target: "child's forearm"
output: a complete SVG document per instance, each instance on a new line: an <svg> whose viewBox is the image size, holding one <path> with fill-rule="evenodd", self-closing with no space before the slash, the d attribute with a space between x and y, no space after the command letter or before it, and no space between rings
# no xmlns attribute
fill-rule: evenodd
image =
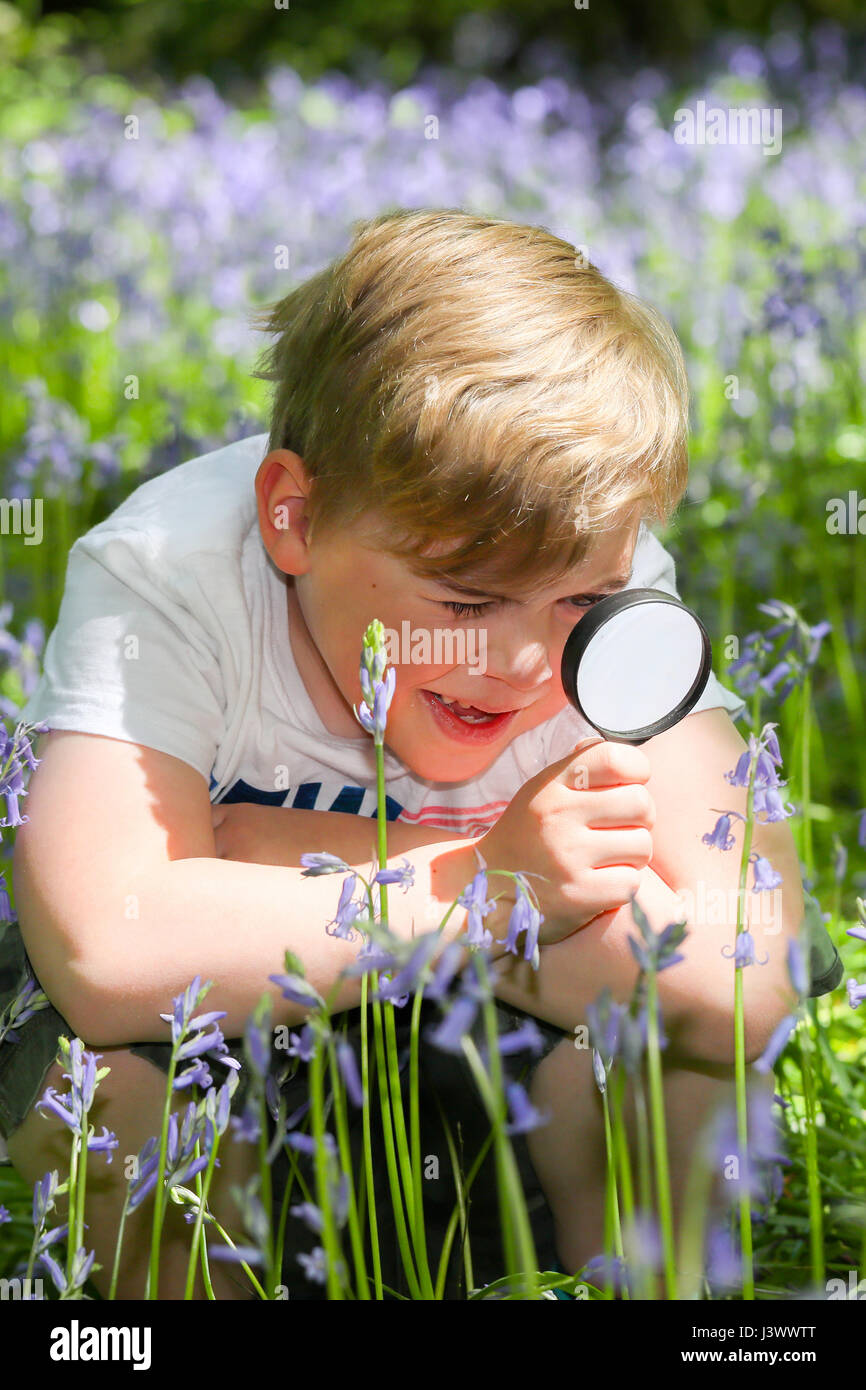
<svg viewBox="0 0 866 1390"><path fill-rule="evenodd" d="M671 1053L725 1063L732 1047L735 974L730 957L736 932L736 918L699 920L692 909L649 865L642 872L636 899L657 934L670 922L685 920L688 935L678 950L684 959L659 973L659 999ZM629 903L616 910L603 913L572 935L542 949L537 973L519 958L506 953L496 964L494 991L498 998L570 1033L587 1022L587 1008L607 985L619 1003L631 998L639 970L626 938L641 939ZM795 884L780 904L774 904L763 927L754 929L757 948L766 963L744 972L746 1052L751 1057L764 1049L771 1021L783 1001L787 1009L793 1006L786 957L788 938L797 931L799 890Z"/></svg>
<svg viewBox="0 0 866 1390"><path fill-rule="evenodd" d="M280 867L206 858L177 859L126 887L136 900L137 918L131 922L125 916L128 895L118 903L117 920L104 923L98 957L87 962L88 1000L80 1006L83 1035L92 1046L166 1040L168 1029L158 1014L170 1010L170 1001L197 975L215 981L203 1008L226 1010L221 1026L225 1037L238 1037L261 994L268 991L274 1001L273 1024L301 1025L308 1013L304 1006L285 1000L267 975L282 972L287 947L303 959L307 978L324 998L363 945L358 931L351 942L326 932L325 925L334 918L343 880L341 875L303 877L300 867ZM389 836L389 865L410 853L416 880L408 892L393 884L388 891L389 923L404 940L438 927L447 909L476 873L475 841L404 826ZM335 813L304 812L308 826L285 820L296 849L330 850L368 877L374 822ZM335 1013L361 1003L360 976L341 982L334 1006ZM467 910L457 905L447 921L438 951L466 930ZM355 897L364 892L359 881Z"/></svg>

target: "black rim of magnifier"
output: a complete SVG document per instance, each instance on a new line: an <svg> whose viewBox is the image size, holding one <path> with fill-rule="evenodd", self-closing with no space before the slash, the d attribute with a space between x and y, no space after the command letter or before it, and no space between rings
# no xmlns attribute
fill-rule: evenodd
<svg viewBox="0 0 866 1390"><path fill-rule="evenodd" d="M643 588L609 596L596 603L572 630L566 642L561 663L561 678L568 700L589 725L608 740L636 744L644 742L678 722L698 700L706 685L711 670L712 652L709 637L698 615L679 600L657 589ZM698 626L702 641L702 657L698 673L691 687L679 704L664 717L635 731L627 736L607 729L589 719L578 698L576 679L579 663L587 646L601 626L615 613L636 605L648 603L668 602L689 613Z"/></svg>

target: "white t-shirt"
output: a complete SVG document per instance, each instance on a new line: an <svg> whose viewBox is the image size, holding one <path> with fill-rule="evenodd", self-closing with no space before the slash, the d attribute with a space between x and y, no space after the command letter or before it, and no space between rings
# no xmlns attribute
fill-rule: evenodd
<svg viewBox="0 0 866 1390"><path fill-rule="evenodd" d="M284 575L270 562L258 526L253 478L268 448L262 433L189 461L142 485L106 519L77 540L71 549L59 618L46 646L41 679L20 717L29 722L132 741L175 756L198 770L209 784L211 802L253 801L275 805L376 815L376 771L372 738L362 730L352 739L334 735L322 723L296 667L289 636ZM522 784L593 731L570 705L549 721L515 738L481 776L459 784L420 779L385 748L388 818L475 835L494 824ZM674 561L651 531L641 525L629 588L656 587L676 597ZM734 718L745 704L711 674L696 710L724 706Z"/></svg>

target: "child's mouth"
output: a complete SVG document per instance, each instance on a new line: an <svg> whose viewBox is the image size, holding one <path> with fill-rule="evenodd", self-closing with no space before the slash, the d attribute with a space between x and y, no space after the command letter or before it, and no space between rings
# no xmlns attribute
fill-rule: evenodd
<svg viewBox="0 0 866 1390"><path fill-rule="evenodd" d="M492 714L474 706L463 707L455 701L446 704L446 697L422 688L421 693L440 729L450 737L474 743L490 742L497 738L511 722L519 711L514 710L496 714Z"/></svg>

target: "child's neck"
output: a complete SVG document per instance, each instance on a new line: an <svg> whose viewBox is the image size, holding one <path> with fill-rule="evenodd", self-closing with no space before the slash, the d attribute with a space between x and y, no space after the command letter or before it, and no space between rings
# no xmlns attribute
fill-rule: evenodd
<svg viewBox="0 0 866 1390"><path fill-rule="evenodd" d="M288 634L292 653L299 675L320 718L328 731L338 737L356 740L364 738L363 731L342 696L308 629L296 595L293 576L286 576Z"/></svg>

